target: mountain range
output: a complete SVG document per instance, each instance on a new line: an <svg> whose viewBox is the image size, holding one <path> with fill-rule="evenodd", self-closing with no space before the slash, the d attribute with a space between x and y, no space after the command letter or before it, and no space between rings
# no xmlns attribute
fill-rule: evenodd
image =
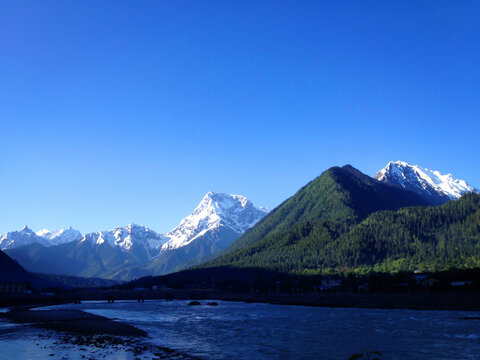
<svg viewBox="0 0 480 360"><path fill-rule="evenodd" d="M0 248L22 264L29 271L40 273L48 273L75 276L108 278L122 280L149 274L162 274L196 264L211 257L217 252L224 249L247 229L252 226L268 212L265 208L256 208L245 196L208 192L192 214L182 220L179 225L167 234L160 234L144 226L132 224L107 231L96 232L83 235L77 230L70 228L54 232L42 230L35 233L26 226L19 231L13 231L0 236Z"/></svg>
<svg viewBox="0 0 480 360"><path fill-rule="evenodd" d="M144 226L132 224L107 231L96 232L83 235L77 230L70 228L54 232L42 230L35 233L27 227L0 236L0 248L31 272L126 280L149 275L166 274L203 263L202 267L222 266L239 267L252 266L284 271L305 272L380 266L404 259L403 264L415 265L410 244L415 239L426 239L424 243L416 243L416 250L435 245L435 241L423 234L421 229L428 229L431 224L422 223L428 220L438 225L437 217L444 216L445 225L431 228L430 235L446 237L441 231L456 231L463 234L466 230L461 227L476 210L475 201L470 197L458 199L468 193L479 192L462 180L417 166L398 161L389 163L372 178L349 165L330 168L271 211L255 206L243 196L209 192L191 214L182 220L179 225L166 234L160 234ZM449 256L430 250L452 264L452 247L457 239L443 244L450 249ZM378 253L367 244L373 239L378 248L390 248L387 253ZM364 232L366 224L374 225L375 233ZM432 265L431 257L423 256L420 262ZM403 208L411 208L415 216L407 216ZM396 223L402 218L408 225ZM388 235L377 239L379 233Z"/></svg>

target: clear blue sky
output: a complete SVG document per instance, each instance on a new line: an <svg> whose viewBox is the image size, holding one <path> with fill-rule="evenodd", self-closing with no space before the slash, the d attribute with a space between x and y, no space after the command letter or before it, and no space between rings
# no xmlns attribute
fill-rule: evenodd
<svg viewBox="0 0 480 360"><path fill-rule="evenodd" d="M27 224L33 229L73 226L84 232L103 230L133 222L143 224L164 233L190 213L208 190L243 194L257 204L273 208L328 167L349 163L372 176L390 160L402 160L452 174L479 188L480 120L480 2L474 1L54 1L0 1L0 234Z"/></svg>

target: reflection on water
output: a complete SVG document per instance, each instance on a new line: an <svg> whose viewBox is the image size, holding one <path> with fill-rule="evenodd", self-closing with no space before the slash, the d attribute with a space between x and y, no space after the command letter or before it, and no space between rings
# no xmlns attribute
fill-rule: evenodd
<svg viewBox="0 0 480 360"><path fill-rule="evenodd" d="M219 302L219 306L188 306L188 301L146 301L145 303L129 302L118 302L111 304L100 302L89 302L78 305L63 305L55 308L75 308L127 322L148 332L153 343L209 359L347 359L350 355L363 349L380 350L386 359L478 359L480 352L480 320L463 320L462 317L479 315L473 312L354 309L324 308Z"/></svg>

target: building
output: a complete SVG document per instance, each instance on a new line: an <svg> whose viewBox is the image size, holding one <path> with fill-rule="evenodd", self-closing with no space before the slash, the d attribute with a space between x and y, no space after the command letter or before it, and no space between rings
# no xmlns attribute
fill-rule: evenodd
<svg viewBox="0 0 480 360"><path fill-rule="evenodd" d="M473 284L475 282L471 281L450 281L450 285L453 287L465 287Z"/></svg>
<svg viewBox="0 0 480 360"><path fill-rule="evenodd" d="M322 279L322 283L321 288L323 290L335 290L340 289L341 285L341 279L335 278L324 278L326 279Z"/></svg>
<svg viewBox="0 0 480 360"><path fill-rule="evenodd" d="M441 282L441 281L436 278L430 276L426 278L420 283L424 286L427 287L431 287L440 286Z"/></svg>
<svg viewBox="0 0 480 360"><path fill-rule="evenodd" d="M27 282L17 281L2 281L4 282L0 282L0 294L25 294L29 285Z"/></svg>

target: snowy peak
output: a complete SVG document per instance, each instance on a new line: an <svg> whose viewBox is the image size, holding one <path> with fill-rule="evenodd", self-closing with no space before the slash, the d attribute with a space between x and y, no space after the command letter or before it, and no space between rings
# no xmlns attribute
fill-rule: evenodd
<svg viewBox="0 0 480 360"><path fill-rule="evenodd" d="M33 234L34 232L26 225L24 225L20 231L21 232L27 234L27 233L29 234Z"/></svg>
<svg viewBox="0 0 480 360"><path fill-rule="evenodd" d="M37 237L38 236L43 237L49 237L52 232L47 229L43 229L36 232Z"/></svg>
<svg viewBox="0 0 480 360"><path fill-rule="evenodd" d="M168 240L163 235L159 234L145 226L133 224L130 224L124 227L118 227L111 230L91 233L87 234L80 238L80 242L87 241L99 245L101 245L105 243L113 247L117 247L127 252L136 250L135 248L141 249L139 250L150 254L152 249L158 248Z"/></svg>
<svg viewBox="0 0 480 360"><path fill-rule="evenodd" d="M166 240L164 236L142 225L133 224L129 224L129 225L111 230L110 233L113 233L115 240L114 245L119 246L124 250L129 251L134 245L139 245L147 249L154 248L162 245Z"/></svg>
<svg viewBox="0 0 480 360"><path fill-rule="evenodd" d="M379 181L397 185L417 193L435 205L438 205L450 200L454 200L459 198L466 193L471 192L478 192L478 190L469 185L463 180L456 179L450 174L444 175L437 171L427 169L417 165L410 165L405 162L399 161L393 162L388 163L386 167L378 172L375 177Z"/></svg>
<svg viewBox="0 0 480 360"><path fill-rule="evenodd" d="M50 245L58 245L70 242L77 240L83 236L79 231L74 229L70 226L69 228L54 231L52 232L46 229L41 230L36 232L36 235L47 239Z"/></svg>
<svg viewBox="0 0 480 360"><path fill-rule="evenodd" d="M48 240L44 238L39 236L25 225L21 230L9 232L3 235L0 235L0 249L4 250L26 245L29 245L33 243L39 243L44 246L49 246Z"/></svg>
<svg viewBox="0 0 480 360"><path fill-rule="evenodd" d="M255 207L246 197L239 195L232 195L225 193L218 193L208 192L197 207L190 216L183 220L202 220L208 224L212 224L224 221L237 232L242 233L258 221L258 216L264 216L267 211Z"/></svg>
<svg viewBox="0 0 480 360"><path fill-rule="evenodd" d="M234 195L223 193L208 192L191 214L182 220L179 225L166 235L170 240L162 246L162 250L172 250L187 245L199 237L206 234L209 231L223 227L227 228L236 233L241 234L256 223L269 212L267 210L255 207L246 197L239 195Z"/></svg>
<svg viewBox="0 0 480 360"><path fill-rule="evenodd" d="M31 244L38 243L46 247L53 246L77 240L82 236L80 232L70 227L68 228L52 232L46 229L35 232L33 231L25 225L21 230L9 232L3 235L0 234L0 249L3 250Z"/></svg>

